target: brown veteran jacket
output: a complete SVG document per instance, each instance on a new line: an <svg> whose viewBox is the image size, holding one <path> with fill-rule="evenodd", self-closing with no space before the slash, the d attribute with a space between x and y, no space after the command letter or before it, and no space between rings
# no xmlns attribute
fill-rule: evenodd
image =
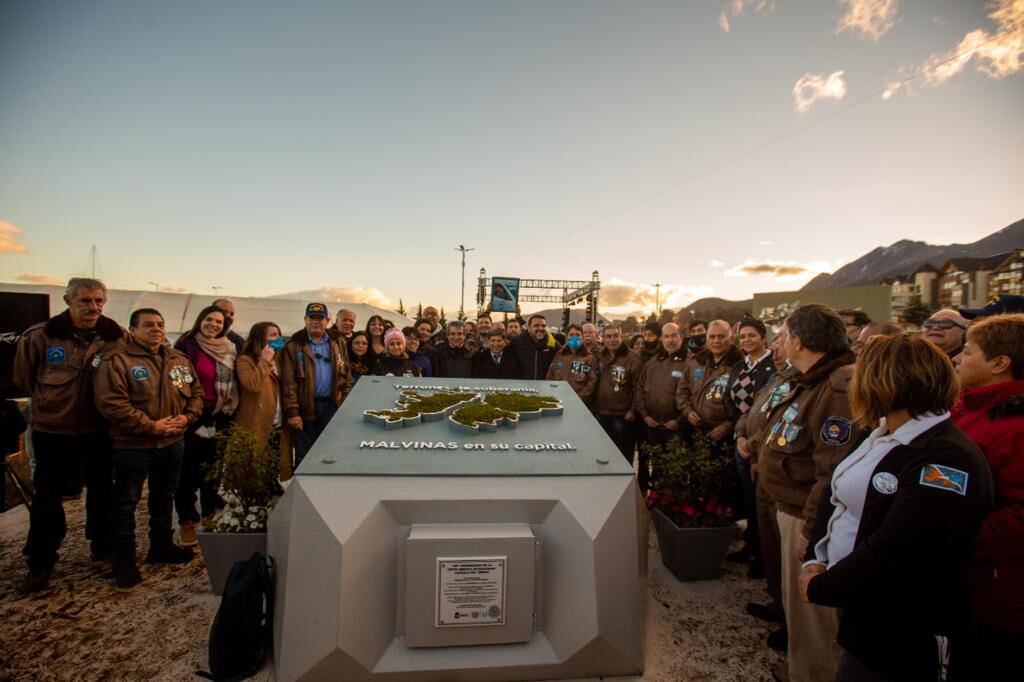
<svg viewBox="0 0 1024 682"><path fill-rule="evenodd" d="M265 442L272 430L280 393L279 373L273 371L274 363L261 359L255 359L248 355L240 355L235 362L239 388L239 404L235 416L235 423L250 427L261 441Z"/></svg>
<svg viewBox="0 0 1024 682"><path fill-rule="evenodd" d="M546 375L546 381L567 381L588 408L592 405L597 383L597 373L598 359L594 354L587 351L582 347L577 351L573 351L566 345L555 354Z"/></svg>
<svg viewBox="0 0 1024 682"><path fill-rule="evenodd" d="M45 322L30 327L19 340L13 374L14 382L31 396L31 417L33 429L43 432L70 435L93 433L104 427L93 397L96 369L102 360L125 346L126 333L116 322L104 316L99 317L96 327L96 334L90 343L76 335L69 312L65 311Z"/></svg>
<svg viewBox="0 0 1024 682"><path fill-rule="evenodd" d="M670 355L663 347L643 365L635 395L635 407L641 418L649 416L660 424L676 419L682 424L682 416L677 405L676 396L678 385L683 376L686 366L687 352L684 346Z"/></svg>
<svg viewBox="0 0 1024 682"><path fill-rule="evenodd" d="M297 416L305 420L315 421L315 377L314 360L309 342L308 334L304 328L293 335L279 354L281 375L282 408L285 420ZM332 396L336 405L340 405L352 388L353 382L346 343L336 330L330 329L325 333L329 336L333 369L333 378Z"/></svg>
<svg viewBox="0 0 1024 682"><path fill-rule="evenodd" d="M747 438L747 450L751 453L751 461L756 463L759 447L762 443L770 412L792 389L794 378L800 374L795 368L790 365L783 370L772 375L768 382L755 396L750 409L740 417L736 424L735 433L736 438Z"/></svg>
<svg viewBox="0 0 1024 682"><path fill-rule="evenodd" d="M696 411L703 421L700 428L704 433L727 421L725 402L728 398L728 378L731 366L743 359L742 353L732 345L716 365L711 351L706 348L700 350L687 361L683 376L678 384L676 395L677 407L684 417L691 410Z"/></svg>
<svg viewBox="0 0 1024 682"><path fill-rule="evenodd" d="M854 432L847 390L853 371L854 355L847 350L821 358L811 369L792 380L792 389L770 411L758 450L759 477L764 490L783 512L804 518L803 534L810 538L823 488L828 485L835 466L848 454Z"/></svg>
<svg viewBox="0 0 1024 682"><path fill-rule="evenodd" d="M163 344L154 354L131 338L125 347L100 363L96 376L95 403L99 411L109 422L114 447L120 449L147 448L161 448L181 440L183 435L157 435L154 430L154 422L167 417L186 415L192 425L204 411L203 390L191 362L185 354Z"/></svg>
<svg viewBox="0 0 1024 682"><path fill-rule="evenodd" d="M606 348L601 349L598 355L598 374L594 405L598 414L622 416L634 408L635 391L645 363L639 354L632 352L624 343L613 353Z"/></svg>

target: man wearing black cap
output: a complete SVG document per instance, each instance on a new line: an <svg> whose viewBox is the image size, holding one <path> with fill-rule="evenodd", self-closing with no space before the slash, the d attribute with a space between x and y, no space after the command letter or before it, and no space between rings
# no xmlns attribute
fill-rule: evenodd
<svg viewBox="0 0 1024 682"><path fill-rule="evenodd" d="M330 320L327 308L323 303L309 303L306 308L305 327L290 338L281 351L281 377L282 407L287 424L293 431L295 447L295 467L299 465L353 386L353 382L346 345L339 331L329 328Z"/></svg>
<svg viewBox="0 0 1024 682"><path fill-rule="evenodd" d="M984 307L975 309L967 308L961 308L959 311L962 316L969 320L973 320L978 317L984 317L1001 314L1024 313L1024 296L1018 295L1000 294L992 298Z"/></svg>

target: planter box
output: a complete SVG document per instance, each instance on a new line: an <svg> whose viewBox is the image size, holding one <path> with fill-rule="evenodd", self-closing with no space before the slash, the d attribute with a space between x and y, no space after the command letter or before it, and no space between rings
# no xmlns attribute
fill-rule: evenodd
<svg viewBox="0 0 1024 682"><path fill-rule="evenodd" d="M249 559L255 551L267 554L267 536L266 532L252 533L219 533L199 531L197 535L200 549L215 596L221 595L231 570L236 561Z"/></svg>
<svg viewBox="0 0 1024 682"><path fill-rule="evenodd" d="M679 581L690 581L716 579L721 575L721 565L730 544L736 536L736 527L732 525L718 528L679 528L656 507L652 512L663 564Z"/></svg>

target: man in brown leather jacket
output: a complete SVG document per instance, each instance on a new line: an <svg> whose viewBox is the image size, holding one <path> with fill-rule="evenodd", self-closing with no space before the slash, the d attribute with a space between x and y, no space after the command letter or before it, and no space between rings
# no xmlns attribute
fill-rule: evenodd
<svg viewBox="0 0 1024 682"><path fill-rule="evenodd" d="M731 326L723 320L715 320L708 325L706 346L691 356L687 363L684 374L677 387L676 400L680 412L697 431L704 434L723 451L731 451L734 426L727 416L725 402L728 398L728 376L732 366L743 359L742 353L732 344Z"/></svg>
<svg viewBox="0 0 1024 682"><path fill-rule="evenodd" d="M799 590L799 575L817 513L817 505L834 469L849 451L853 430L847 387L852 376L855 358L849 348L843 319L832 309L821 304L806 304L796 309L786 321L785 353L791 364L801 373L791 381L791 388L771 409L756 449L758 473L763 490L777 505L776 517L779 525L783 600L789 636L788 658L789 678L794 682L833 679L839 653L835 640L839 623L835 610L802 602Z"/></svg>
<svg viewBox="0 0 1024 682"><path fill-rule="evenodd" d="M186 563L193 558L192 549L174 545L171 518L174 496L177 489L184 448L183 436L187 427L198 419L203 410L203 389L187 355L165 345L164 317L155 309L140 309L132 313L129 326L131 338L126 347L101 362L96 378L95 403L101 414L109 420L114 449L114 498L112 515L114 575L118 587L130 588L143 580L136 567L135 514L144 482L148 476L149 538L150 544L146 563Z"/></svg>
<svg viewBox="0 0 1024 682"><path fill-rule="evenodd" d="M657 471L657 455L649 455L652 473L648 473L648 452L651 447L662 447L674 439L685 437L690 425L680 412L676 400L677 387L684 374L687 357L680 328L676 323L668 323L662 327L660 347L654 356L645 363L640 374L635 396L635 409L647 427L645 447L640 448L638 480L641 490L647 490L651 476Z"/></svg>
<svg viewBox="0 0 1024 682"><path fill-rule="evenodd" d="M111 452L105 423L96 410L93 399L93 384L96 368L104 357L124 347L126 333L117 323L101 314L107 298L104 283L94 279L72 278L63 297L69 308L60 314L27 330L19 341L14 368L14 381L31 396L32 445L36 464L33 480L35 492L30 512L30 528L24 551L28 561L29 573L22 585L27 592L45 588L58 557L57 551L66 533L66 519L62 504L62 494L75 483L80 484L79 472L84 469L86 487L86 536L90 541L93 561L107 559L110 552L110 529L109 522L112 480Z"/></svg>
<svg viewBox="0 0 1024 682"><path fill-rule="evenodd" d="M548 369L545 379L549 381L566 381L588 408L592 406L597 383L597 369L598 361L597 357L583 346L581 329L578 325L572 324L567 329L567 344L556 352Z"/></svg>
<svg viewBox="0 0 1024 682"><path fill-rule="evenodd" d="M634 408L634 395L644 363L639 354L632 352L623 342L621 326L609 323L604 329L604 346L598 353L598 375L595 396L595 410L601 425L632 467L635 447L635 425L637 414Z"/></svg>
<svg viewBox="0 0 1024 682"><path fill-rule="evenodd" d="M288 427L292 429L295 452L294 468L297 468L353 387L353 382L346 344L338 331L328 328L330 324L327 307L323 304L314 302L307 305L305 317L305 327L290 338L280 353L281 373L282 409Z"/></svg>

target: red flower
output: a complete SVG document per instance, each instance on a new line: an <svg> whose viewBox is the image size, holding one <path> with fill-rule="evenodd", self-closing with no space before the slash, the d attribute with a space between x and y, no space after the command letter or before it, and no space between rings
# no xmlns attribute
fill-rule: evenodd
<svg viewBox="0 0 1024 682"><path fill-rule="evenodd" d="M682 507L682 512L687 516L691 517L697 515L697 511L691 504L687 504Z"/></svg>

